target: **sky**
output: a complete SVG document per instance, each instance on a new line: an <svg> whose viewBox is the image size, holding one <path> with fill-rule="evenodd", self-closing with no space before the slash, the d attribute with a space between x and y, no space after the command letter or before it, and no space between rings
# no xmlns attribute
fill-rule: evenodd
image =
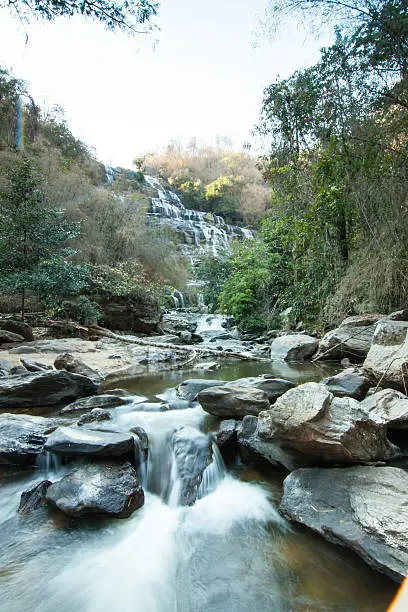
<svg viewBox="0 0 408 612"><path fill-rule="evenodd" d="M36 102L44 111L58 105L64 108L67 120L74 135L95 148L98 158L106 164L130 167L134 158L143 153L161 149L174 140L186 143L194 136L201 144L215 144L217 136L228 136L235 149L241 149L244 142L251 141L251 131L259 116L263 90L276 76L287 77L295 70L314 63L318 59L320 47L329 42L329 36L316 40L291 21L283 27L274 42L264 37L259 41L259 21L264 16L267 0L163 0L156 22L161 30L148 37L142 35L132 38L123 33L107 32L102 25L79 17L58 19L52 22L33 22L26 27L28 43L22 25L3 8L0 12L0 65L12 70L15 77L25 79Z"/></svg>

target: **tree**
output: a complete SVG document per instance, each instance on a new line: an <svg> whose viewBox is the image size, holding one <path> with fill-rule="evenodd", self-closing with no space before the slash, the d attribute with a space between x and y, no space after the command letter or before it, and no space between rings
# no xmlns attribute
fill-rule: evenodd
<svg viewBox="0 0 408 612"><path fill-rule="evenodd" d="M0 196L0 289L5 292L21 294L21 305L22 317L25 313L25 300L27 291L31 291L42 299L58 301L71 293L80 291L86 284L87 272L85 268L72 264L67 258L76 252L67 246L68 241L79 235L79 224L67 221L62 210L53 209L48 206L41 188L41 179L36 173L32 162L26 158L22 158L8 173L9 189Z"/></svg>
<svg viewBox="0 0 408 612"><path fill-rule="evenodd" d="M151 20L157 13L158 3L147 0L119 0L115 1L105 0L0 0L0 8L7 8L17 14L20 19L28 21L32 18L52 20L60 16L68 16L81 15L104 24L109 30L122 30L131 33L145 33L152 30Z"/></svg>

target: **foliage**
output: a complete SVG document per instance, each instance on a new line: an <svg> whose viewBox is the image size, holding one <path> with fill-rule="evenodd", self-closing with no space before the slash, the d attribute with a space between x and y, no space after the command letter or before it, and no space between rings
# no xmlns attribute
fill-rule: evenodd
<svg viewBox="0 0 408 612"><path fill-rule="evenodd" d="M217 257L210 255L203 256L196 271L197 278L203 282L203 296L205 304L209 306L210 310L215 313L220 307L219 298L225 282L231 273L231 263L227 253L218 253Z"/></svg>
<svg viewBox="0 0 408 612"><path fill-rule="evenodd" d="M80 295L74 300L68 300L64 301L56 313L59 318L69 319L85 325L94 324L102 317L98 304L96 302L92 301L85 295Z"/></svg>

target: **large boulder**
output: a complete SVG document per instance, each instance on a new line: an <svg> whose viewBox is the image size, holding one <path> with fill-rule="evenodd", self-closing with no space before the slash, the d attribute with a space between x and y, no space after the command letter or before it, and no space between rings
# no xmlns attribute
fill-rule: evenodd
<svg viewBox="0 0 408 612"><path fill-rule="evenodd" d="M54 367L58 370L66 370L66 371L82 375L87 377L98 382L102 379L99 373L88 366L84 361L80 359L75 357L70 353L64 353L56 357L54 361Z"/></svg>
<svg viewBox="0 0 408 612"><path fill-rule="evenodd" d="M181 428L174 433L172 439L172 444L178 479L180 483L180 487L177 500L169 500L173 503L177 503L181 505L192 505L196 500L200 485L202 481L204 471L212 460L212 446L210 436L204 434L191 427L185 427Z"/></svg>
<svg viewBox="0 0 408 612"><path fill-rule="evenodd" d="M64 402L71 401L79 397L83 397L97 393L98 387L93 381L86 377L65 371L49 371L45 372L20 374L0 379L0 409L54 406Z"/></svg>
<svg viewBox="0 0 408 612"><path fill-rule="evenodd" d="M215 380L207 379L189 379L182 382L177 388L178 395L183 399L190 401L196 400L199 392L205 389L212 387L221 386L227 384L226 381Z"/></svg>
<svg viewBox="0 0 408 612"><path fill-rule="evenodd" d="M263 391L254 387L242 385L231 384L208 388L199 392L198 399L203 409L210 414L223 418L242 418L246 415L257 415L262 411L266 410L270 407L267 394Z"/></svg>
<svg viewBox="0 0 408 612"><path fill-rule="evenodd" d="M116 395L104 394L93 396L87 398L83 398L69 404L61 410L61 414L80 413L92 410L96 408L101 409L112 408L124 405L128 403L125 398Z"/></svg>
<svg viewBox="0 0 408 612"><path fill-rule="evenodd" d="M0 465L14 465L28 467L34 467L38 456L42 453L48 434L56 428L58 421L41 417L25 415L19 415L4 413L0 415Z"/></svg>
<svg viewBox="0 0 408 612"><path fill-rule="evenodd" d="M148 333L159 331L159 324L161 320L162 313L157 299L147 295L141 296L111 296L107 297L93 296L94 300L99 303L102 311L101 325L110 329L122 331Z"/></svg>
<svg viewBox="0 0 408 612"><path fill-rule="evenodd" d="M44 480L39 483L29 490L22 493L18 510L19 514L29 514L34 511L46 505L46 494L48 489L52 484L49 480Z"/></svg>
<svg viewBox="0 0 408 612"><path fill-rule="evenodd" d="M47 489L46 497L47 501L69 516L76 517L81 517L85 515L104 515L116 518L127 518L137 509L144 505L144 492L139 483L135 469L128 462L120 464L113 463L95 464L87 465L74 470L60 481L53 484Z"/></svg>
<svg viewBox="0 0 408 612"><path fill-rule="evenodd" d="M372 420L384 424L389 428L394 429L408 429L408 397L402 393L393 389L384 389L369 396L361 403L361 407L367 412Z"/></svg>
<svg viewBox="0 0 408 612"><path fill-rule="evenodd" d="M378 382L384 387L392 387L402 391L408 388L408 340L407 335L408 325L408 321L391 321L387 319L377 324L370 349L363 365L364 373L368 376L371 381Z"/></svg>
<svg viewBox="0 0 408 612"><path fill-rule="evenodd" d="M255 388L264 391L266 394L270 403L274 403L276 399L292 388L296 386L294 382L279 378L275 378L271 375L263 375L255 377L250 377L238 379L227 384L228 387L229 385L236 386L246 386Z"/></svg>
<svg viewBox="0 0 408 612"><path fill-rule="evenodd" d="M339 327L327 333L320 341L317 357L321 359L332 360L340 360L346 357L350 358L354 362L359 362L364 360L370 349L370 348L377 322L385 316L383 315L362 315L364 316L349 317L342 322Z"/></svg>
<svg viewBox="0 0 408 612"><path fill-rule="evenodd" d="M325 385L311 382L296 387L280 397L272 408L259 415L258 434L264 441L283 443L289 447L321 462L350 464L392 459L400 454L399 449L388 441L385 425L371 419L355 399L334 397Z"/></svg>
<svg viewBox="0 0 408 612"><path fill-rule="evenodd" d="M34 337L32 328L26 323L22 321L18 321L11 319L0 319L0 330L6 330L15 334L17 334L27 341L34 341Z"/></svg>
<svg viewBox="0 0 408 612"><path fill-rule="evenodd" d="M399 582L408 574L408 473L402 469L387 467L360 466L346 469L301 469L291 473L284 481L284 493L280 508L281 512L288 518L309 527L333 543L350 548L375 569L384 573Z"/></svg>
<svg viewBox="0 0 408 612"><path fill-rule="evenodd" d="M59 427L49 436L45 445L45 449L59 455L65 456L86 457L109 457L107 458L130 457L133 461L135 448L133 436L129 434L115 433L91 430L82 428L72 427Z"/></svg>
<svg viewBox="0 0 408 612"><path fill-rule="evenodd" d="M361 401L365 396L370 386L369 380L364 375L359 373L355 368L348 368L334 376L323 379L322 383L326 385L330 391L334 395L338 397L350 397Z"/></svg>
<svg viewBox="0 0 408 612"><path fill-rule="evenodd" d="M286 361L303 361L312 357L318 348L319 342L317 339L305 334L289 334L274 339L271 345L271 358L278 358L283 359Z"/></svg>
<svg viewBox="0 0 408 612"><path fill-rule="evenodd" d="M0 330L0 343L10 343L21 342L25 339L19 334L17 334L13 332L1 329Z"/></svg>

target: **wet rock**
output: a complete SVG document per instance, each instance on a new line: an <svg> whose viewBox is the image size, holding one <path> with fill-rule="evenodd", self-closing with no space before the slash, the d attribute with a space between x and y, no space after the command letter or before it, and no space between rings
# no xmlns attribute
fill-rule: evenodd
<svg viewBox="0 0 408 612"><path fill-rule="evenodd" d="M201 433L195 429L190 427L182 427L173 434L172 443L177 472L177 476L180 480L180 489L178 502L182 505L192 505L196 500L199 487L202 481L203 473L206 468L212 461L212 449L210 436Z"/></svg>
<svg viewBox="0 0 408 612"><path fill-rule="evenodd" d="M263 391L259 389L242 385L229 384L227 385L204 389L198 393L198 400L205 411L210 414L224 418L242 418L246 415L257 415L262 411L269 409L269 403L267 394Z"/></svg>
<svg viewBox="0 0 408 612"><path fill-rule="evenodd" d="M189 313L178 313L172 312L164 314L162 322L162 328L165 333L177 333L181 331L187 331L192 334L194 334L197 328L197 315Z"/></svg>
<svg viewBox="0 0 408 612"><path fill-rule="evenodd" d="M164 412L172 409L172 407L169 403L161 402L141 402L132 405L132 410L140 412Z"/></svg>
<svg viewBox="0 0 408 612"><path fill-rule="evenodd" d="M27 373L0 379L0 409L6 409L11 407L16 408L39 406L43 407L52 406L81 397L91 395L96 393L98 389L95 383L91 380L83 376L65 371L47 371L49 372Z"/></svg>
<svg viewBox="0 0 408 612"><path fill-rule="evenodd" d="M42 453L48 434L56 428L58 421L41 417L4 413L0 415L0 465L12 465L30 467L34 467L38 456Z"/></svg>
<svg viewBox="0 0 408 612"><path fill-rule="evenodd" d="M346 469L301 469L290 474L284 481L284 493L280 509L286 517L307 526L332 542L351 549L373 568L384 573L399 582L406 576L408 565L408 514L406 510L408 497L408 473L404 470L392 467L381 467L360 466Z"/></svg>
<svg viewBox="0 0 408 612"><path fill-rule="evenodd" d="M402 393L392 389L385 389L377 392L366 398L361 404L361 408L365 410L374 421L384 424L393 429L408 429L408 397Z"/></svg>
<svg viewBox="0 0 408 612"><path fill-rule="evenodd" d="M102 394L104 395L98 395L87 398L83 398L69 404L61 410L61 414L77 413L87 411L94 409L111 408L124 405L128 403L124 398L116 395Z"/></svg>
<svg viewBox="0 0 408 612"><path fill-rule="evenodd" d="M182 382L177 388L178 395L183 399L190 401L196 400L198 393L204 389L212 387L221 386L227 384L226 381L213 380L201 379L189 379Z"/></svg>
<svg viewBox="0 0 408 612"><path fill-rule="evenodd" d="M104 391L100 391L100 395L113 395L121 397L129 397L130 395L129 391L126 390L121 388L113 388L115 389L111 389Z"/></svg>
<svg viewBox="0 0 408 612"><path fill-rule="evenodd" d="M101 377L99 373L90 367L82 360L73 356L71 353L64 353L56 358L54 362L54 367L58 370L66 370L66 371L82 375L87 377L98 382L100 381Z"/></svg>
<svg viewBox="0 0 408 612"><path fill-rule="evenodd" d="M325 384L333 395L340 397L350 397L360 401L365 397L370 385L369 380L363 375L358 373L355 368L347 368L346 370L332 377L327 378L322 381L322 384Z"/></svg>
<svg viewBox="0 0 408 612"><path fill-rule="evenodd" d="M31 489L22 493L20 503L18 510L19 514L28 514L46 505L46 494L48 489L52 484L49 480L44 480Z"/></svg>
<svg viewBox="0 0 408 612"><path fill-rule="evenodd" d="M271 358L276 358L283 359L286 361L303 361L312 357L316 351L319 343L317 339L304 334L292 334L278 337L271 343Z"/></svg>
<svg viewBox="0 0 408 612"><path fill-rule="evenodd" d="M137 509L144 505L144 492L139 483L135 469L128 462L120 464L113 463L93 464L78 468L48 488L46 496L47 501L69 516L80 517L87 515L104 515L116 518L127 518Z"/></svg>
<svg viewBox="0 0 408 612"><path fill-rule="evenodd" d="M387 319L377 324L370 349L363 365L363 370L366 376L373 382L379 382L384 387L391 387L404 392L408 385L408 341L407 336L408 322L404 321L391 321Z"/></svg>
<svg viewBox="0 0 408 612"><path fill-rule="evenodd" d="M320 462L351 464L391 459L400 455L399 449L388 441L386 434L386 427L370 418L357 401L351 398L335 398L325 385L314 383L306 383L288 391L278 399L273 408L260 414L258 424L258 434L263 440L280 443Z"/></svg>
<svg viewBox="0 0 408 612"><path fill-rule="evenodd" d="M44 449L59 455L65 456L88 457L104 457L113 458L134 457L134 443L133 436L128 434L105 432L73 427L60 427L48 437Z"/></svg>
<svg viewBox="0 0 408 612"><path fill-rule="evenodd" d="M11 368L9 372L9 375L13 375L11 376L25 374L29 371L22 365L16 365Z"/></svg>
<svg viewBox="0 0 408 612"><path fill-rule="evenodd" d="M232 418L227 420L223 420L220 425L215 439L216 443L219 448L229 444L235 443L237 438L237 434L238 422Z"/></svg>
<svg viewBox="0 0 408 612"><path fill-rule="evenodd" d="M292 388L296 386L293 382L283 379L277 378L267 375L238 379L226 385L230 385L247 386L259 389L263 391L267 394L270 403L274 403L276 399Z"/></svg>
<svg viewBox="0 0 408 612"><path fill-rule="evenodd" d="M350 358L352 362L356 362L363 361L367 355L370 349L377 323L385 315L365 315L357 317L350 317L344 320L339 327L327 333L320 342L317 355L320 359L335 360L340 360L346 357Z"/></svg>
<svg viewBox="0 0 408 612"><path fill-rule="evenodd" d="M139 464L141 458L145 462L147 462L148 456L149 447L149 443L148 436L146 432L143 428L139 426L132 427L130 431L134 436L136 450L139 457Z"/></svg>
<svg viewBox="0 0 408 612"><path fill-rule="evenodd" d="M32 361L22 358L20 360L22 364L22 365L27 371L32 372L39 372L52 370L53 368L52 366L48 365L38 362Z"/></svg>
<svg viewBox="0 0 408 612"><path fill-rule="evenodd" d="M184 330L179 333L179 337L182 343L186 344L190 344L192 340L192 335L189 331L185 330Z"/></svg>
<svg viewBox="0 0 408 612"><path fill-rule="evenodd" d="M9 331L20 336L27 341L34 341L34 337L32 328L26 323L22 321L18 321L11 319L0 319L0 329Z"/></svg>
<svg viewBox="0 0 408 612"><path fill-rule="evenodd" d="M99 408L94 408L88 413L83 415L78 419L77 424L79 426L94 422L100 422L113 419L111 413L107 410Z"/></svg>
<svg viewBox="0 0 408 612"><path fill-rule="evenodd" d="M13 332L0 329L0 343L11 343L20 342L24 341L24 337L19 334L13 333Z"/></svg>
<svg viewBox="0 0 408 612"><path fill-rule="evenodd" d="M15 347L8 350L12 354L32 354L40 352L39 349L34 346L22 345L23 346Z"/></svg>

